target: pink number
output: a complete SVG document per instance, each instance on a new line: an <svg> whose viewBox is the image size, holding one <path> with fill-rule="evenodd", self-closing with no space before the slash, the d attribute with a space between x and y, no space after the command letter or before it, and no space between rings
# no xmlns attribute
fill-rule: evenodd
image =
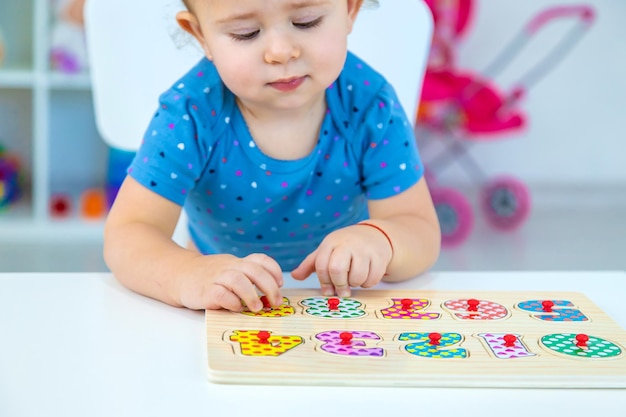
<svg viewBox="0 0 626 417"><path fill-rule="evenodd" d="M497 320L506 318L509 314L508 309L501 304L485 300L465 299L456 299L454 300L449 300L444 303L444 308L454 312L454 317L455 317L461 320Z"/></svg>
<svg viewBox="0 0 626 417"><path fill-rule="evenodd" d="M324 343L319 347L324 351L332 354L350 356L357 356L380 357L384 356L384 349L377 347L368 348L365 341L378 341L382 340L380 336L373 332L367 331L349 331L331 330L316 334L314 337Z"/></svg>
<svg viewBox="0 0 626 417"><path fill-rule="evenodd" d="M495 356L500 359L509 359L536 356L535 354L531 353L521 340L521 336L517 334L505 333L480 333L478 335Z"/></svg>
<svg viewBox="0 0 626 417"><path fill-rule="evenodd" d="M430 306L430 300L421 298L392 298L393 306L380 310L380 313L384 319L395 319L430 320L436 320L440 318L441 314L432 312L422 312Z"/></svg>

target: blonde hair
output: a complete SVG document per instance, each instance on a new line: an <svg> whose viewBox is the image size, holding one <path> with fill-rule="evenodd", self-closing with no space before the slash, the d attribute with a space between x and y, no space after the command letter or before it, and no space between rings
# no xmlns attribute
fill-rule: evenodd
<svg viewBox="0 0 626 417"><path fill-rule="evenodd" d="M365 7L371 8L375 8L379 6L379 0L364 0L363 5ZM192 0L182 0L183 3L188 10L191 10L190 4Z"/></svg>

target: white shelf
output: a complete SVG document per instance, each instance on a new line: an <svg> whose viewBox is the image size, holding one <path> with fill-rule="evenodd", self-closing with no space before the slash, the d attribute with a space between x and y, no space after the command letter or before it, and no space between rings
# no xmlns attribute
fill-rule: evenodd
<svg viewBox="0 0 626 417"><path fill-rule="evenodd" d="M7 49L5 61L0 68L0 145L10 152L17 154L21 164L22 196L19 201L0 209L0 241L18 241L23 238L32 240L101 239L103 220L91 221L80 216L79 197L84 190L104 186L107 163L107 148L96 129L92 103L90 78L88 73L66 74L51 69L49 54L53 13L49 0L21 0L17 1L0 1L0 22ZM50 197L60 190L72 195L72 210L70 215L63 219L56 218L49 213Z"/></svg>
<svg viewBox="0 0 626 417"><path fill-rule="evenodd" d="M56 72L50 72L47 77L48 83L50 89L69 90L91 90L91 81L89 75L85 73L77 74L67 74Z"/></svg>
<svg viewBox="0 0 626 417"><path fill-rule="evenodd" d="M35 80L35 73L31 70L20 70L0 69L0 88L33 88Z"/></svg>
<svg viewBox="0 0 626 417"><path fill-rule="evenodd" d="M38 242L43 243L73 241L82 241L97 242L101 240L103 229L103 223L100 221L90 221L72 220L35 222L29 219L27 220L16 220L4 223L0 223L2 230L0 233L0 241L15 243L20 242Z"/></svg>

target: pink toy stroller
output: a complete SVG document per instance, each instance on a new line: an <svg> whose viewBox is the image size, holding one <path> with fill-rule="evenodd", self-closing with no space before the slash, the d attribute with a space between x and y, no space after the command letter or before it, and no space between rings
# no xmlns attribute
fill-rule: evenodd
<svg viewBox="0 0 626 417"><path fill-rule="evenodd" d="M577 42L594 21L594 10L588 6L564 6L549 8L536 15L513 40L480 75L457 69L454 60L454 50L470 22L473 0L424 0L433 13L435 25L431 50L416 121L416 135L423 150L436 140L445 149L426 162L427 175L442 231L442 246L451 247L461 244L469 235L473 227L473 210L467 199L458 190L438 186L436 175L451 162L460 162L473 179L480 181L481 189L480 205L488 223L498 230L506 231L516 229L526 220L530 211L530 197L527 187L520 181L510 176L487 179L480 166L469 157L468 150L474 140L493 140L522 129L526 123L526 117L518 108L519 103L529 88L551 69ZM509 92L500 91L492 81L541 28L558 18L576 18L576 24L551 52L518 80Z"/></svg>

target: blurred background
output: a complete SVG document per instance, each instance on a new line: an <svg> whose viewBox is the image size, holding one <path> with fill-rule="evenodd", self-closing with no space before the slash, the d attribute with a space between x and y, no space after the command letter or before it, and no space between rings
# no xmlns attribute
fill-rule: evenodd
<svg viewBox="0 0 626 417"><path fill-rule="evenodd" d="M435 17L435 35L415 131L448 240L435 270L626 270L626 158L622 123L626 120L626 72L626 49L619 45L626 37L626 29L618 20L626 15L626 3L612 0L597 0L581 3L546 0L499 2L491 0L428 0ZM129 155L107 146L96 129L82 17L83 0L1 0L0 5L0 271L106 271L102 258L102 226L113 190L119 182ZM389 48L390 59L397 59L399 52Z"/></svg>

